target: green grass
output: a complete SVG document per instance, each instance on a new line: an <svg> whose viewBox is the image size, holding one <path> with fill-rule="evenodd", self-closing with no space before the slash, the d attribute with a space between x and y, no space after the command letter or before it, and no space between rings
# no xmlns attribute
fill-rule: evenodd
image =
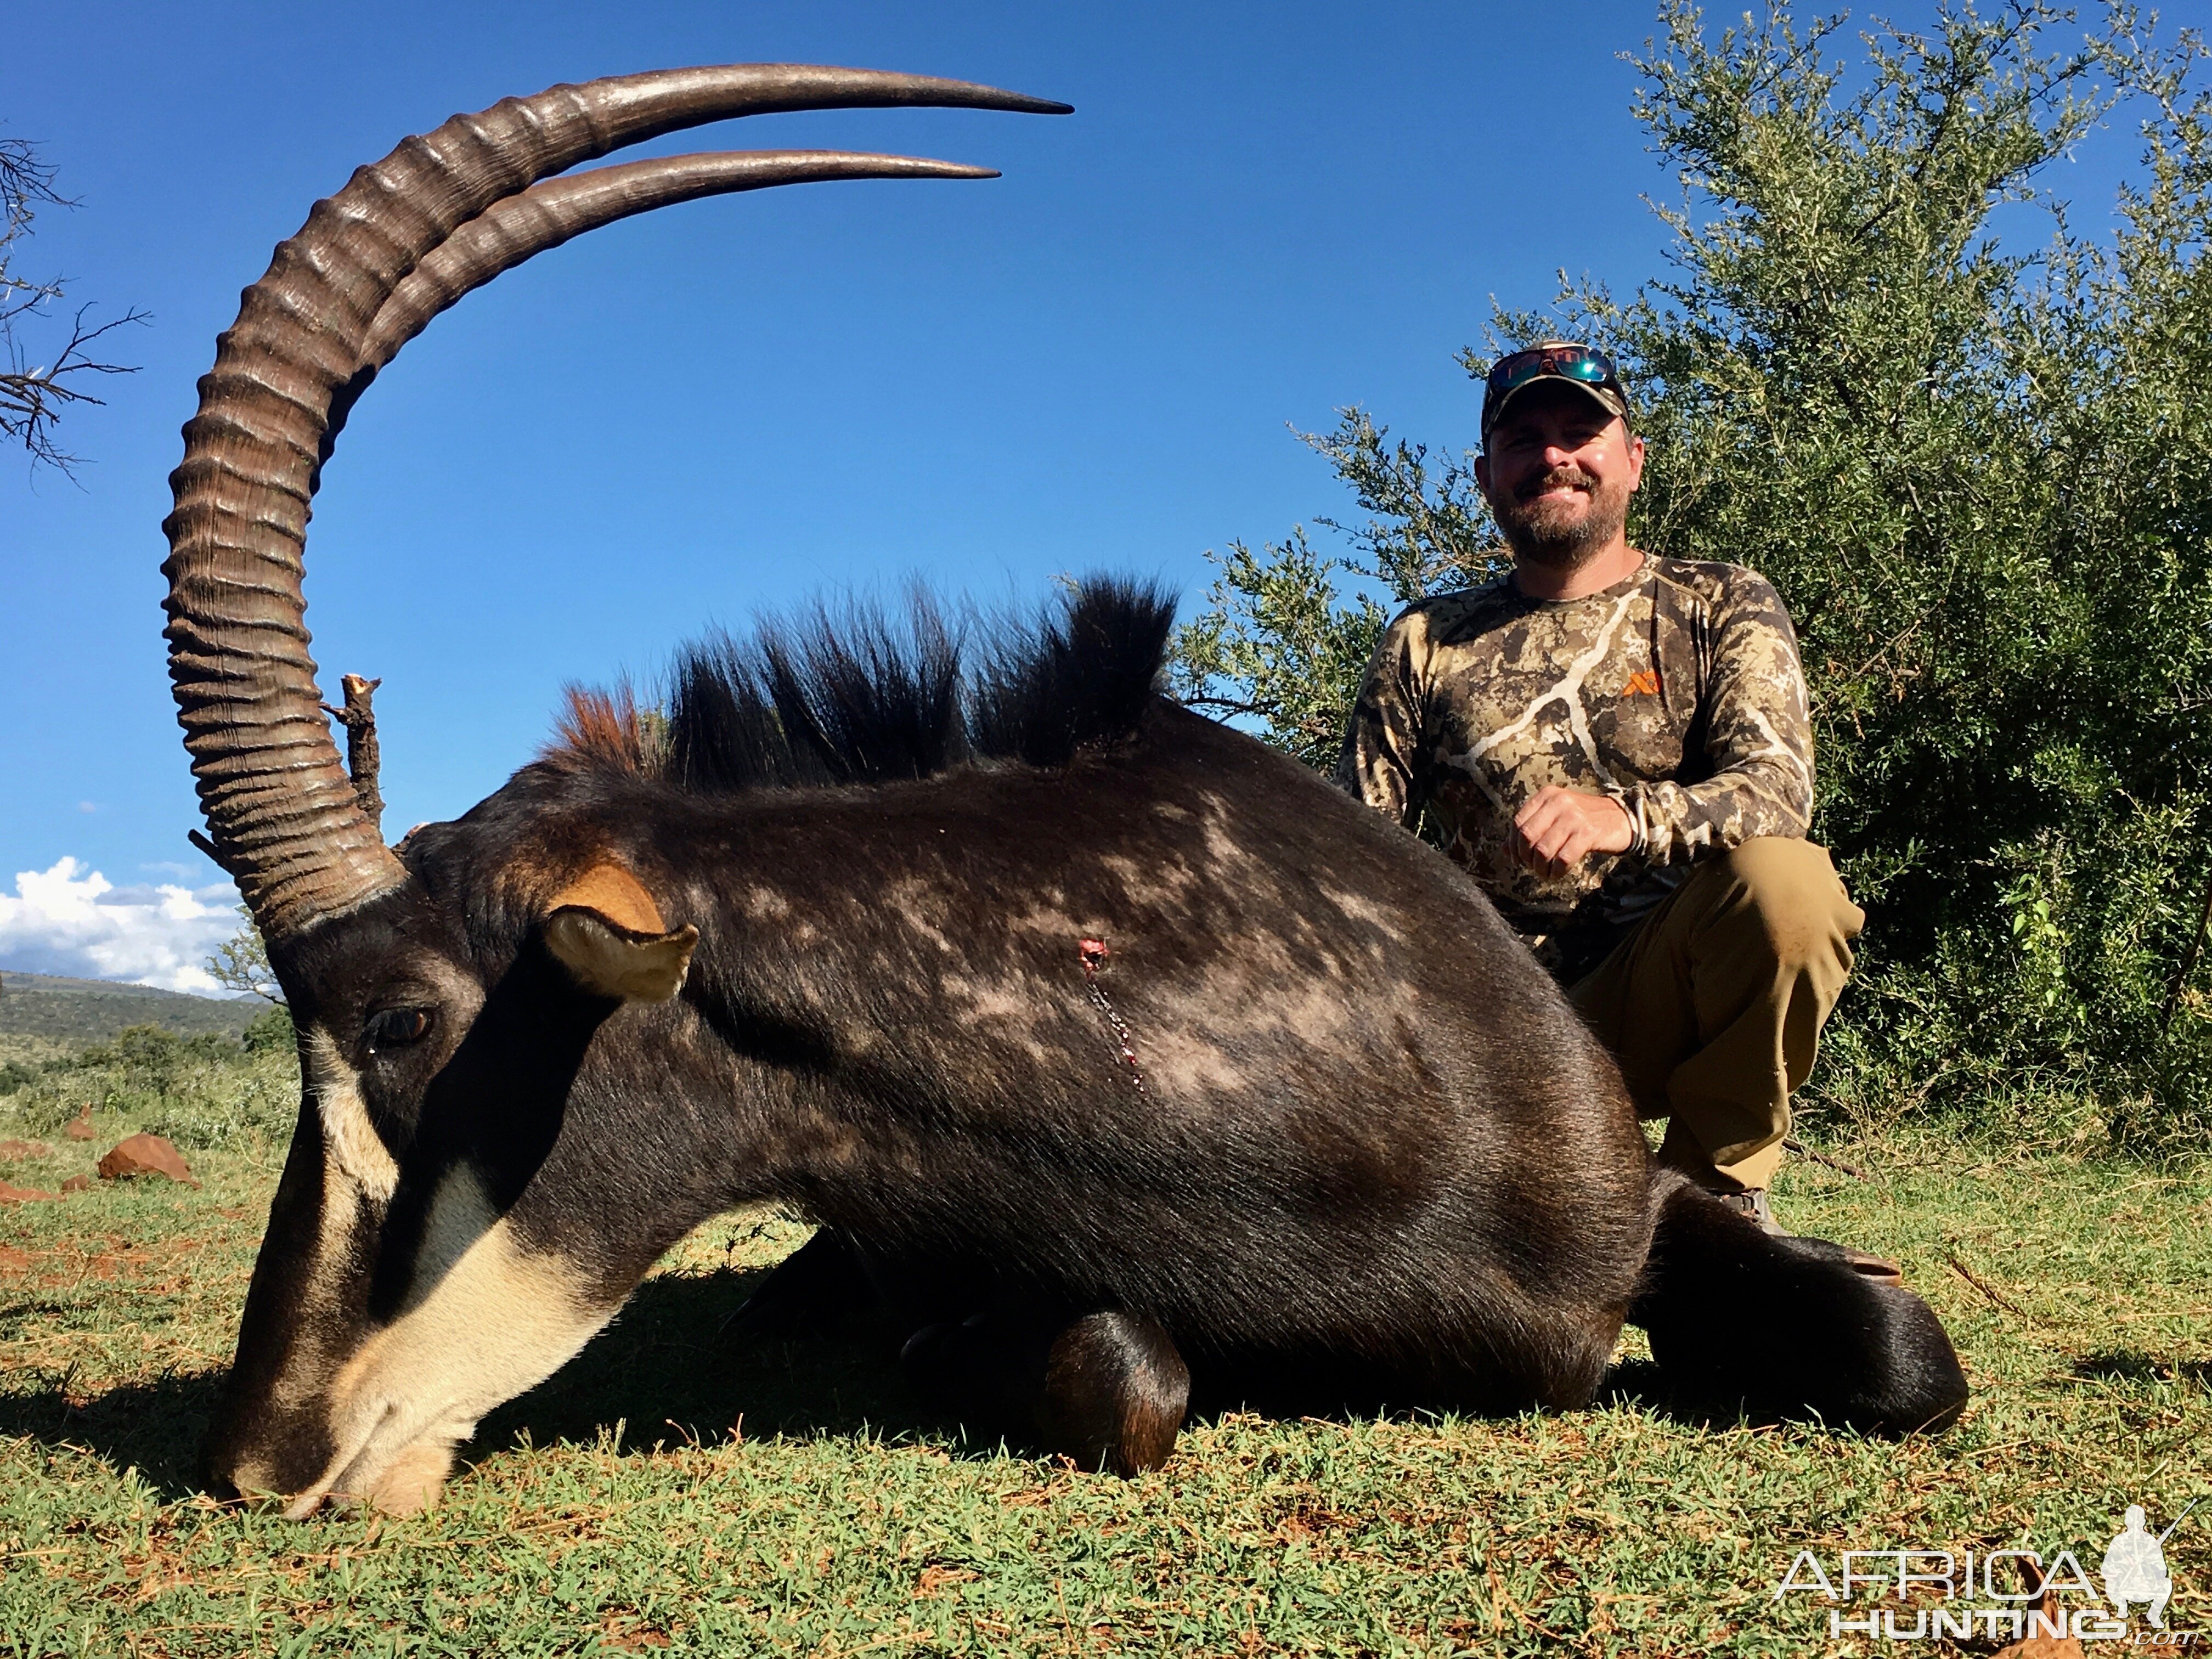
<svg viewBox="0 0 2212 1659"><path fill-rule="evenodd" d="M805 1229L770 1215L725 1216L672 1252L623 1318L559 1376L489 1418L439 1508L406 1522L353 1515L292 1523L200 1496L191 1473L282 1152L246 1136L191 1154L204 1188L104 1184L61 1202L0 1208L0 1655L786 1653L1804 1654L1863 1651L1861 1638L1831 1644L1818 1598L1770 1596L1793 1553L1905 1546L2073 1547L2091 1569L2131 1500L2164 1522L2212 1481L2212 1164L2156 1167L2016 1153L1925 1135L1850 1151L1869 1180L1800 1164L1778 1193L1785 1220L1896 1255L1954 1332L1978 1391L1965 1421L1945 1437L1893 1445L1805 1428L1705 1424L1673 1416L1632 1338L1607 1404L1560 1417L1276 1421L1238 1414L1194 1425L1165 1473L1127 1483L965 1441L908 1397L878 1331L750 1348L718 1342L717 1324ZM2177 1628L2212 1622L2212 1504L2170 1540ZM138 1121L106 1112L100 1137L0 1173L50 1191ZM1989 1651L1924 1642L1888 1653Z"/></svg>

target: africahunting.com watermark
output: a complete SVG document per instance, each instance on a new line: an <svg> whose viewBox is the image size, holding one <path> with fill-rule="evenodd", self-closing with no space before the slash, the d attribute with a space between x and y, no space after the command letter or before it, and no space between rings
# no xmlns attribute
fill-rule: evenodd
<svg viewBox="0 0 2212 1659"><path fill-rule="evenodd" d="M2158 1534L2149 1532L2144 1508L2131 1504L2092 1578L2074 1550L2063 1549L2049 1558L2025 1547L1980 1551L1916 1547L1846 1551L1825 1558L1811 1549L1799 1551L1776 1583L1771 1599L1779 1603L1803 1595L1826 1600L1828 1636L1857 1635L1887 1642L1978 1638L2011 1642L2037 1638L2148 1644L2212 1650L2212 1632L2168 1629L2165 1615L2174 1589L2162 1547L2189 1509Z"/></svg>

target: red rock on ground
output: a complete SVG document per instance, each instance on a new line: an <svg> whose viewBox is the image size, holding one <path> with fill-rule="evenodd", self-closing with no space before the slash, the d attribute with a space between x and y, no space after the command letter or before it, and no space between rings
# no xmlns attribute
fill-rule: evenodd
<svg viewBox="0 0 2212 1659"><path fill-rule="evenodd" d="M2001 1649L1991 1659L2087 1659L2081 1641L2063 1634L2058 1636L2032 1636ZM2067 1613L2055 1594L2046 1594L2036 1607L2045 1621L2063 1631L2067 1622Z"/></svg>
<svg viewBox="0 0 2212 1659"><path fill-rule="evenodd" d="M2085 1649L2081 1642L2070 1637L2058 1638L2039 1637L2028 1638L2000 1650L1991 1659L2085 1659Z"/></svg>
<svg viewBox="0 0 2212 1659"><path fill-rule="evenodd" d="M39 1200L53 1200L57 1195L45 1191L15 1187L0 1180L0 1204Z"/></svg>
<svg viewBox="0 0 2212 1659"><path fill-rule="evenodd" d="M91 1178L82 1173L65 1179L60 1188L61 1193L66 1194L88 1190L91 1185Z"/></svg>
<svg viewBox="0 0 2212 1659"><path fill-rule="evenodd" d="M199 1184L173 1144L165 1138L142 1133L126 1138L100 1159L97 1169L101 1179L111 1180L148 1175L158 1175L196 1186Z"/></svg>
<svg viewBox="0 0 2212 1659"><path fill-rule="evenodd" d="M64 1126L64 1133L69 1139L76 1140L90 1140L94 1139L96 1133L90 1121L90 1108L88 1104L82 1108L79 1116Z"/></svg>
<svg viewBox="0 0 2212 1659"><path fill-rule="evenodd" d="M48 1155L50 1149L44 1142L28 1142L18 1139L0 1140L0 1160L9 1160L40 1158Z"/></svg>

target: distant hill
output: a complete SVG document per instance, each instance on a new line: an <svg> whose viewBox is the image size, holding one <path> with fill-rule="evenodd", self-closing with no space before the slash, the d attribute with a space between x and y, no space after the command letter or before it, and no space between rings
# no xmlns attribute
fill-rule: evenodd
<svg viewBox="0 0 2212 1659"><path fill-rule="evenodd" d="M71 1044L105 1042L131 1025L155 1024L184 1036L216 1034L237 1038L252 1018L270 1006L260 999L221 1000L179 994L138 985L0 970L0 1036L34 1036Z"/></svg>

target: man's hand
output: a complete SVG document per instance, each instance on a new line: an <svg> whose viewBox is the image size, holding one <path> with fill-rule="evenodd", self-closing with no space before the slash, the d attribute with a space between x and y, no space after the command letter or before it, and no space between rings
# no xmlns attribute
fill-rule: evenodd
<svg viewBox="0 0 2212 1659"><path fill-rule="evenodd" d="M1618 854L1628 850L1634 842L1633 826L1626 808L1609 797L1553 785L1543 787L1522 807L1515 820L1514 853L1523 864L1540 875L1555 878L1568 872L1592 853Z"/></svg>

